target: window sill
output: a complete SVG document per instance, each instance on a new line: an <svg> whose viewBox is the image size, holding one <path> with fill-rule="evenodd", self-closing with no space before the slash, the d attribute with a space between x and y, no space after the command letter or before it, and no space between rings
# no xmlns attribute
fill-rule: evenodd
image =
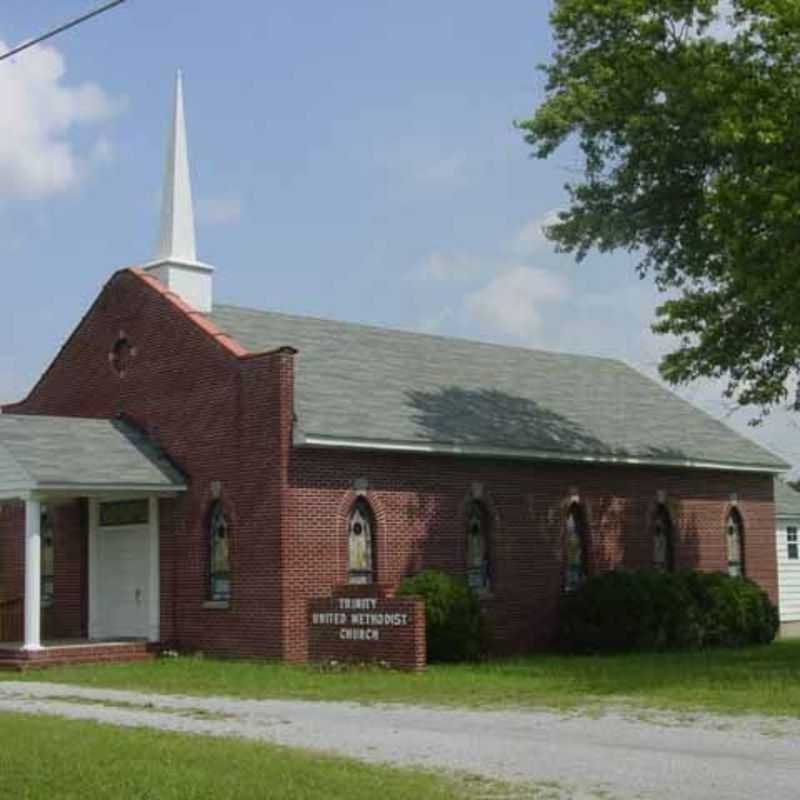
<svg viewBox="0 0 800 800"><path fill-rule="evenodd" d="M207 600L202 603L202 608L206 609L217 610L225 610L229 609L231 604L230 601L222 600Z"/></svg>

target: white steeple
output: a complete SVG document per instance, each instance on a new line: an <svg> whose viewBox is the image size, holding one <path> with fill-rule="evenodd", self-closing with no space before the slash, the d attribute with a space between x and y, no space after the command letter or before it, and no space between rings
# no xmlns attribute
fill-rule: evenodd
<svg viewBox="0 0 800 800"><path fill-rule="evenodd" d="M197 310L203 312L210 312L212 307L212 267L197 261L196 255L194 221L181 75L178 70L176 85L173 121L168 143L164 179L159 242L155 261L144 268L149 271L164 284Z"/></svg>
<svg viewBox="0 0 800 800"><path fill-rule="evenodd" d="M160 260L196 261L193 208L183 103L181 71L177 72L175 103L172 128L168 144L163 187L160 239L156 257Z"/></svg>

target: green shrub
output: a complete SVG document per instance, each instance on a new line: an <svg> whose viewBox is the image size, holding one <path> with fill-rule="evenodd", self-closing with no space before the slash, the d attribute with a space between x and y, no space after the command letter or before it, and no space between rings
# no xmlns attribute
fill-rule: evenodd
<svg viewBox="0 0 800 800"><path fill-rule="evenodd" d="M690 572L685 574L685 579L703 620L703 645L738 646L756 643L769 643L774 639L779 627L779 612L761 588L750 580L732 578L721 573Z"/></svg>
<svg viewBox="0 0 800 800"><path fill-rule="evenodd" d="M670 573L651 570L629 571L619 570L590 578L574 592L565 596L562 605L560 638L567 649L588 652L642 649L686 648L716 645L735 646L772 641L779 627L777 610L758 586L750 581L717 573L686 572Z"/></svg>
<svg viewBox="0 0 800 800"><path fill-rule="evenodd" d="M426 570L416 575L408 578L401 583L398 594L419 596L425 600L427 649L428 661L458 661L475 660L482 655L484 648L484 629L479 601L474 591L463 581L434 570Z"/></svg>

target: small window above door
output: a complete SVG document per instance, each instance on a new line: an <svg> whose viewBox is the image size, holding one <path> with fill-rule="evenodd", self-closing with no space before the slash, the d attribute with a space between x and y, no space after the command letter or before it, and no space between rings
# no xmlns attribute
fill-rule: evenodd
<svg viewBox="0 0 800 800"><path fill-rule="evenodd" d="M145 498L101 503L99 507L99 526L104 527L112 527L147 524L149 520L149 500Z"/></svg>

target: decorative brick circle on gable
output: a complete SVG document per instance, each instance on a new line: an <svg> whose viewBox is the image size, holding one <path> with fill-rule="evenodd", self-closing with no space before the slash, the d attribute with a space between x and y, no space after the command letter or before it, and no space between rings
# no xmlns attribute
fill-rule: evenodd
<svg viewBox="0 0 800 800"><path fill-rule="evenodd" d="M120 331L118 336L109 354L109 362L114 370L120 378L124 378L129 370L132 360L137 356L137 351L124 331Z"/></svg>

